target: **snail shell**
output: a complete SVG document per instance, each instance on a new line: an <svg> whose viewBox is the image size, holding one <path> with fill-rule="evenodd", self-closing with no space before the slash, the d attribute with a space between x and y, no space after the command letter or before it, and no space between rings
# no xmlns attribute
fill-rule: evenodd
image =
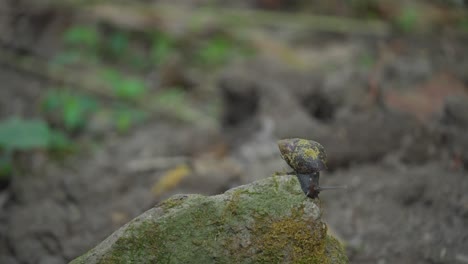
<svg viewBox="0 0 468 264"><path fill-rule="evenodd" d="M327 158L324 147L320 143L310 140L295 138L290 139L283 139L278 141L278 146L282 157L291 168L293 168L296 173L301 174L313 174L318 172L327 168L326 164Z"/></svg>

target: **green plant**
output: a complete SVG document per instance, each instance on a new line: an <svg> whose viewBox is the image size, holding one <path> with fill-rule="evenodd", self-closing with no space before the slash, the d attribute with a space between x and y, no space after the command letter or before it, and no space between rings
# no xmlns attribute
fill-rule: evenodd
<svg viewBox="0 0 468 264"><path fill-rule="evenodd" d="M99 35L95 27L80 25L76 25L69 28L64 32L63 36L63 40L65 44L72 46L84 46L88 48L96 48L98 45L100 40Z"/></svg>
<svg viewBox="0 0 468 264"><path fill-rule="evenodd" d="M420 14L418 10L414 7L404 7L396 18L395 21L397 28L404 32L411 32L416 28L418 23L419 23L420 18Z"/></svg>
<svg viewBox="0 0 468 264"><path fill-rule="evenodd" d="M18 151L27 151L36 149L65 150L71 148L71 142L62 132L51 129L44 120L27 120L16 117L11 118L0 122L0 177L6 177L11 174L13 167L13 152Z"/></svg>
<svg viewBox="0 0 468 264"><path fill-rule="evenodd" d="M201 63L209 66L212 65L216 65L221 64L227 61L232 52L233 47L231 41L225 38L221 37L216 37L209 40L203 44L198 52L198 57Z"/></svg>
<svg viewBox="0 0 468 264"><path fill-rule="evenodd" d="M111 86L116 96L120 98L130 100L134 100L140 98L144 94L147 89L145 83L141 79L129 77L124 77L118 72L112 69L108 69L103 74L105 79Z"/></svg>
<svg viewBox="0 0 468 264"><path fill-rule="evenodd" d="M40 120L25 120L15 117L0 122L0 148L7 150L26 150L34 148L45 148L49 146L50 138L50 131L48 125L44 121Z"/></svg>
<svg viewBox="0 0 468 264"><path fill-rule="evenodd" d="M70 27L64 32L62 36L62 40L65 45L65 49L57 53L57 55L53 58L52 63L53 66L56 65L60 66L79 63L82 62L96 62L98 59L99 47L101 43L101 39L99 33L94 26L75 25Z"/></svg>
<svg viewBox="0 0 468 264"><path fill-rule="evenodd" d="M128 35L126 33L119 31L113 33L110 37L108 42L106 46L112 55L116 57L120 56L128 51L129 41Z"/></svg>
<svg viewBox="0 0 468 264"><path fill-rule="evenodd" d="M61 149L68 148L71 144L67 136L59 131L51 129L45 121L41 120L27 120L16 117L11 118L0 122L0 149L7 151L27 150L41 148L53 149Z"/></svg>
<svg viewBox="0 0 468 264"><path fill-rule="evenodd" d="M0 153L0 183L3 181L8 180L13 170L12 151L6 151L8 152Z"/></svg>
<svg viewBox="0 0 468 264"><path fill-rule="evenodd" d="M62 152L60 151L68 151L72 149L73 145L68 136L60 131L54 130L50 130L49 141L49 146L48 146L50 150Z"/></svg>
<svg viewBox="0 0 468 264"><path fill-rule="evenodd" d="M147 116L145 112L130 108L121 106L114 111L114 116L115 126L118 132L122 133L126 133L132 126L141 122L145 120Z"/></svg>
<svg viewBox="0 0 468 264"><path fill-rule="evenodd" d="M152 61L157 65L159 65L165 62L170 55L174 52L175 48L175 42L170 36L166 34L158 33L153 38L150 54Z"/></svg>
<svg viewBox="0 0 468 264"><path fill-rule="evenodd" d="M74 64L80 61L82 55L79 51L73 50L69 50L71 51L63 51L58 53L52 60L52 64L61 66L62 65L67 65Z"/></svg>
<svg viewBox="0 0 468 264"><path fill-rule="evenodd" d="M54 115L58 114L58 118L63 124L66 129L72 131L82 128L86 125L88 115L95 111L97 107L97 101L90 97L81 95L74 94L66 90L50 90L46 95L42 103L43 110L48 113Z"/></svg>
<svg viewBox="0 0 468 264"><path fill-rule="evenodd" d="M254 49L249 45L245 42L238 39L234 39L226 36L219 35L203 41L200 45L195 54L195 58L196 62L204 66L211 67L221 65L228 62L231 59L237 56L240 57L246 57L250 56L254 53Z"/></svg>
<svg viewBox="0 0 468 264"><path fill-rule="evenodd" d="M468 18L466 17L462 19L461 19L458 24L458 26L462 31L467 32L468 32Z"/></svg>

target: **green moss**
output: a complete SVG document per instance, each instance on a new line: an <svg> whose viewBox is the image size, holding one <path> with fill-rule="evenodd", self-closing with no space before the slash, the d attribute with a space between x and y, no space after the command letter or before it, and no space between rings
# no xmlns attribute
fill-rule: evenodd
<svg viewBox="0 0 468 264"><path fill-rule="evenodd" d="M115 263L149 263L163 260L165 257L163 253L165 250L163 241L159 229L158 224L149 222L144 222L135 227L130 227L120 239L116 241L110 254L101 259L100 263L106 264Z"/></svg>
<svg viewBox="0 0 468 264"><path fill-rule="evenodd" d="M237 209L240 216L245 216L249 217L254 216L258 217L274 215L281 216L290 215L291 205L300 205L304 200L304 196L298 187L299 185L296 177L286 181L284 177L278 177L274 176L272 180L268 181L268 185L252 190L247 195L243 194L238 201Z"/></svg>
<svg viewBox="0 0 468 264"><path fill-rule="evenodd" d="M278 177L284 176L286 174L281 174L278 172L274 172L272 176L274 187L275 192L277 192L279 190L279 186Z"/></svg>
<svg viewBox="0 0 468 264"><path fill-rule="evenodd" d="M221 220L222 212L217 201L199 197L188 200L184 205L184 209L173 212L160 218L160 235L165 246L165 255L159 257L170 258L172 263L207 263L212 262L211 256L215 256L219 246L217 241L224 228Z"/></svg>
<svg viewBox="0 0 468 264"><path fill-rule="evenodd" d="M256 236L255 242L259 251L256 262L263 263L325 263L323 264L332 263L326 254L325 239L327 227L320 221L315 221L311 220L307 221L302 220L303 210L295 210L290 218L285 218L280 220L274 221L269 225L262 225L255 230Z"/></svg>
<svg viewBox="0 0 468 264"><path fill-rule="evenodd" d="M331 263L348 263L348 259L345 253L346 252L344 247L343 246L338 240L331 236L327 235L325 241L326 249L326 253L329 257L331 261Z"/></svg>
<svg viewBox="0 0 468 264"><path fill-rule="evenodd" d="M239 211L239 205L238 203L241 197L242 193L246 192L245 191L241 189L236 189L232 194L230 199L225 208L223 214L223 219L224 219L235 216L235 215L239 214L238 209Z"/></svg>
<svg viewBox="0 0 468 264"><path fill-rule="evenodd" d="M185 201L185 197L179 197L175 196L177 197L172 197L166 200L159 204L159 206L163 208L164 210L168 210L179 206L183 204Z"/></svg>

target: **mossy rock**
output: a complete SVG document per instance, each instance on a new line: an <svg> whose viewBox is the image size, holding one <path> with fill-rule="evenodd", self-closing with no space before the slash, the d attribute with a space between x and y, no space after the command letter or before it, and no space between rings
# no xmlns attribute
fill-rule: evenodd
<svg viewBox="0 0 468 264"><path fill-rule="evenodd" d="M82 263L348 263L343 248L337 240L327 235L327 226L320 220L321 212L316 200L305 197L295 176L274 176L257 182L232 189L223 194L209 197L198 195L177 195L144 213L121 228L89 252L71 262L75 264Z"/></svg>

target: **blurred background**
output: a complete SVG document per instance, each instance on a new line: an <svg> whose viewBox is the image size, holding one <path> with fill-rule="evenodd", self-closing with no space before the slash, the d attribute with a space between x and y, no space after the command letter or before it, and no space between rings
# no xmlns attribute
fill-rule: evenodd
<svg viewBox="0 0 468 264"><path fill-rule="evenodd" d="M280 157L275 141L281 138L298 137L316 140L324 145L329 157L329 170L322 174L322 185L347 184L348 190L321 193L321 201L329 231L344 243L351 263L468 263L468 2L460 0L405 1L375 0L322 1L288 0L165 0L111 1L1 0L0 5L0 263L65 263L89 250L125 223L169 196L179 193L219 194L230 188L290 170Z"/></svg>

